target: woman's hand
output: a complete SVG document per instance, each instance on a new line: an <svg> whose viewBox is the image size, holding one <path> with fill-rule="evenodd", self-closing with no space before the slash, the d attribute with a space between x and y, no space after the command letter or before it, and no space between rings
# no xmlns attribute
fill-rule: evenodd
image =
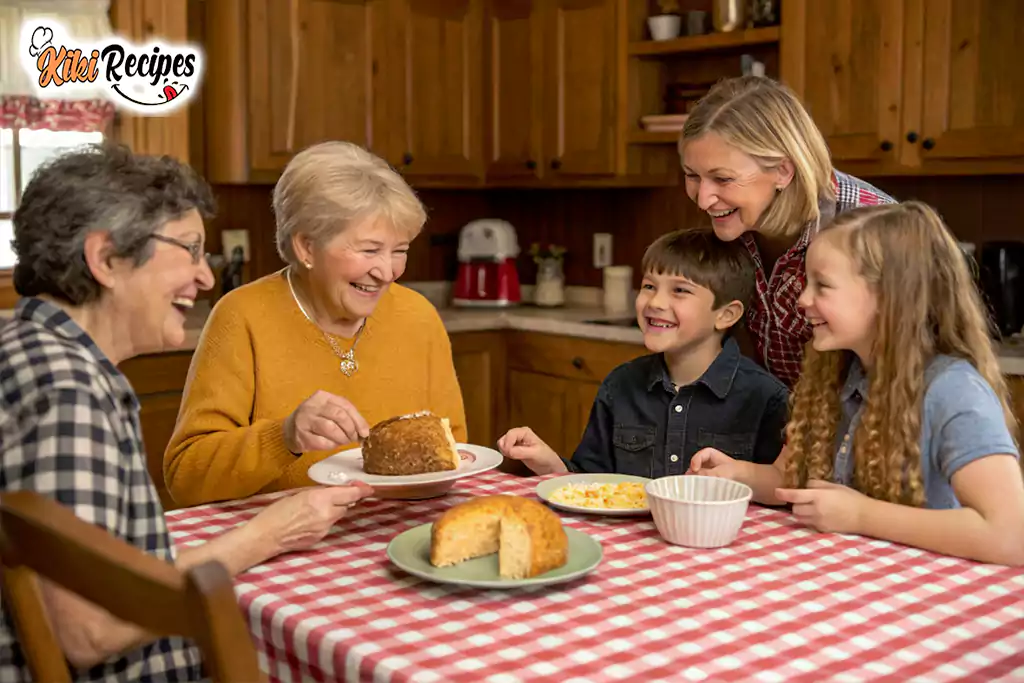
<svg viewBox="0 0 1024 683"><path fill-rule="evenodd" d="M299 454L309 451L320 451L336 449L341 446L359 441L369 435L369 425L351 402L339 396L320 390L301 403L295 411L286 418L283 426L285 445L293 453Z"/></svg>
<svg viewBox="0 0 1024 683"><path fill-rule="evenodd" d="M557 454L528 427L518 427L510 430L498 440L498 447L503 456L524 462L534 473L541 475L567 471L565 465Z"/></svg>
<svg viewBox="0 0 1024 683"><path fill-rule="evenodd" d="M260 512L250 523L258 527L259 532L275 540L277 553L307 549L322 540L338 520L357 502L373 493L373 489L365 483L356 481L349 485L341 486L311 487L277 501Z"/></svg>
<svg viewBox="0 0 1024 683"><path fill-rule="evenodd" d="M808 480L806 489L777 489L775 494L778 499L792 504L792 511L797 520L821 532L842 533L859 533L861 514L864 504L871 499L851 488L830 482L819 480Z"/></svg>

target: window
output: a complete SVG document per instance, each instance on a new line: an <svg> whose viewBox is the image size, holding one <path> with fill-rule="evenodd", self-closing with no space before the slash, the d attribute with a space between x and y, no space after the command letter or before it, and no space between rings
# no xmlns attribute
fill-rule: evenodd
<svg viewBox="0 0 1024 683"><path fill-rule="evenodd" d="M37 168L56 155L80 145L102 141L104 135L99 132L83 132L0 128L0 270L13 268L15 261L15 256L10 244L13 234L12 216L24 188Z"/></svg>

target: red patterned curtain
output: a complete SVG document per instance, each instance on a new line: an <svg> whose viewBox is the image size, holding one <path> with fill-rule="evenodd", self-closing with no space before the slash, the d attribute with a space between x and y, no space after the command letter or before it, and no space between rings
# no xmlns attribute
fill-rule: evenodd
<svg viewBox="0 0 1024 683"><path fill-rule="evenodd" d="M34 97L22 95L0 95L0 128L10 128L45 129L59 131L105 132L113 119L115 111L113 106L108 100L41 100Z"/></svg>
<svg viewBox="0 0 1024 683"><path fill-rule="evenodd" d="M109 0L0 0L0 75L0 127L89 132L105 132L114 117L114 107L107 99L81 100L56 97L52 99L41 99L37 97L30 78L23 68L17 51L28 48L20 44L22 24L36 17L51 17L60 21L76 38L91 39L113 34L109 19Z"/></svg>

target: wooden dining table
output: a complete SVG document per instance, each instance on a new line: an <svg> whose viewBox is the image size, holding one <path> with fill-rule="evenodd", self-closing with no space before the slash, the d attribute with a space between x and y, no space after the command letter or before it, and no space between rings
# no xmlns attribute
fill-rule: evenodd
<svg viewBox="0 0 1024 683"><path fill-rule="evenodd" d="M249 623L263 669L277 681L541 681L553 683L627 681L1024 681L1024 570L972 562L860 536L819 533L800 525L787 511L751 505L737 539L726 548L696 549L667 544L659 535L650 516L628 517L560 513L565 526L587 533L600 542L604 559L591 573L567 583L507 590L470 588L426 581L395 568L386 555L387 544L400 532L433 520L448 507L478 495L505 494L533 497L541 477L522 478L495 471L460 480L445 497L415 501L365 499L315 548L277 557L236 577L236 595ZM282 492L236 501L175 510L166 515L172 536L179 546L199 545L248 520Z"/></svg>

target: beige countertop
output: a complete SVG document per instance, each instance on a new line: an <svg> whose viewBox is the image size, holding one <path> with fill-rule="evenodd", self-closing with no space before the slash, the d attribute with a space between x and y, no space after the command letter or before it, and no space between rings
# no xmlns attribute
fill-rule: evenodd
<svg viewBox="0 0 1024 683"><path fill-rule="evenodd" d="M602 307L586 305L573 305L557 308L543 308L530 305L502 308L482 308L478 309L443 307L438 309L446 328L450 334L465 332L509 329L570 336L615 342L643 344L642 334L638 328L615 325L597 324L588 321L625 318L631 316L609 315ZM1024 376L1024 339L999 345L1000 367L1004 374ZM189 318L186 328L186 339L182 350L193 350L197 345L209 310L209 306L199 305ZM0 310L0 319L10 316L11 310Z"/></svg>

